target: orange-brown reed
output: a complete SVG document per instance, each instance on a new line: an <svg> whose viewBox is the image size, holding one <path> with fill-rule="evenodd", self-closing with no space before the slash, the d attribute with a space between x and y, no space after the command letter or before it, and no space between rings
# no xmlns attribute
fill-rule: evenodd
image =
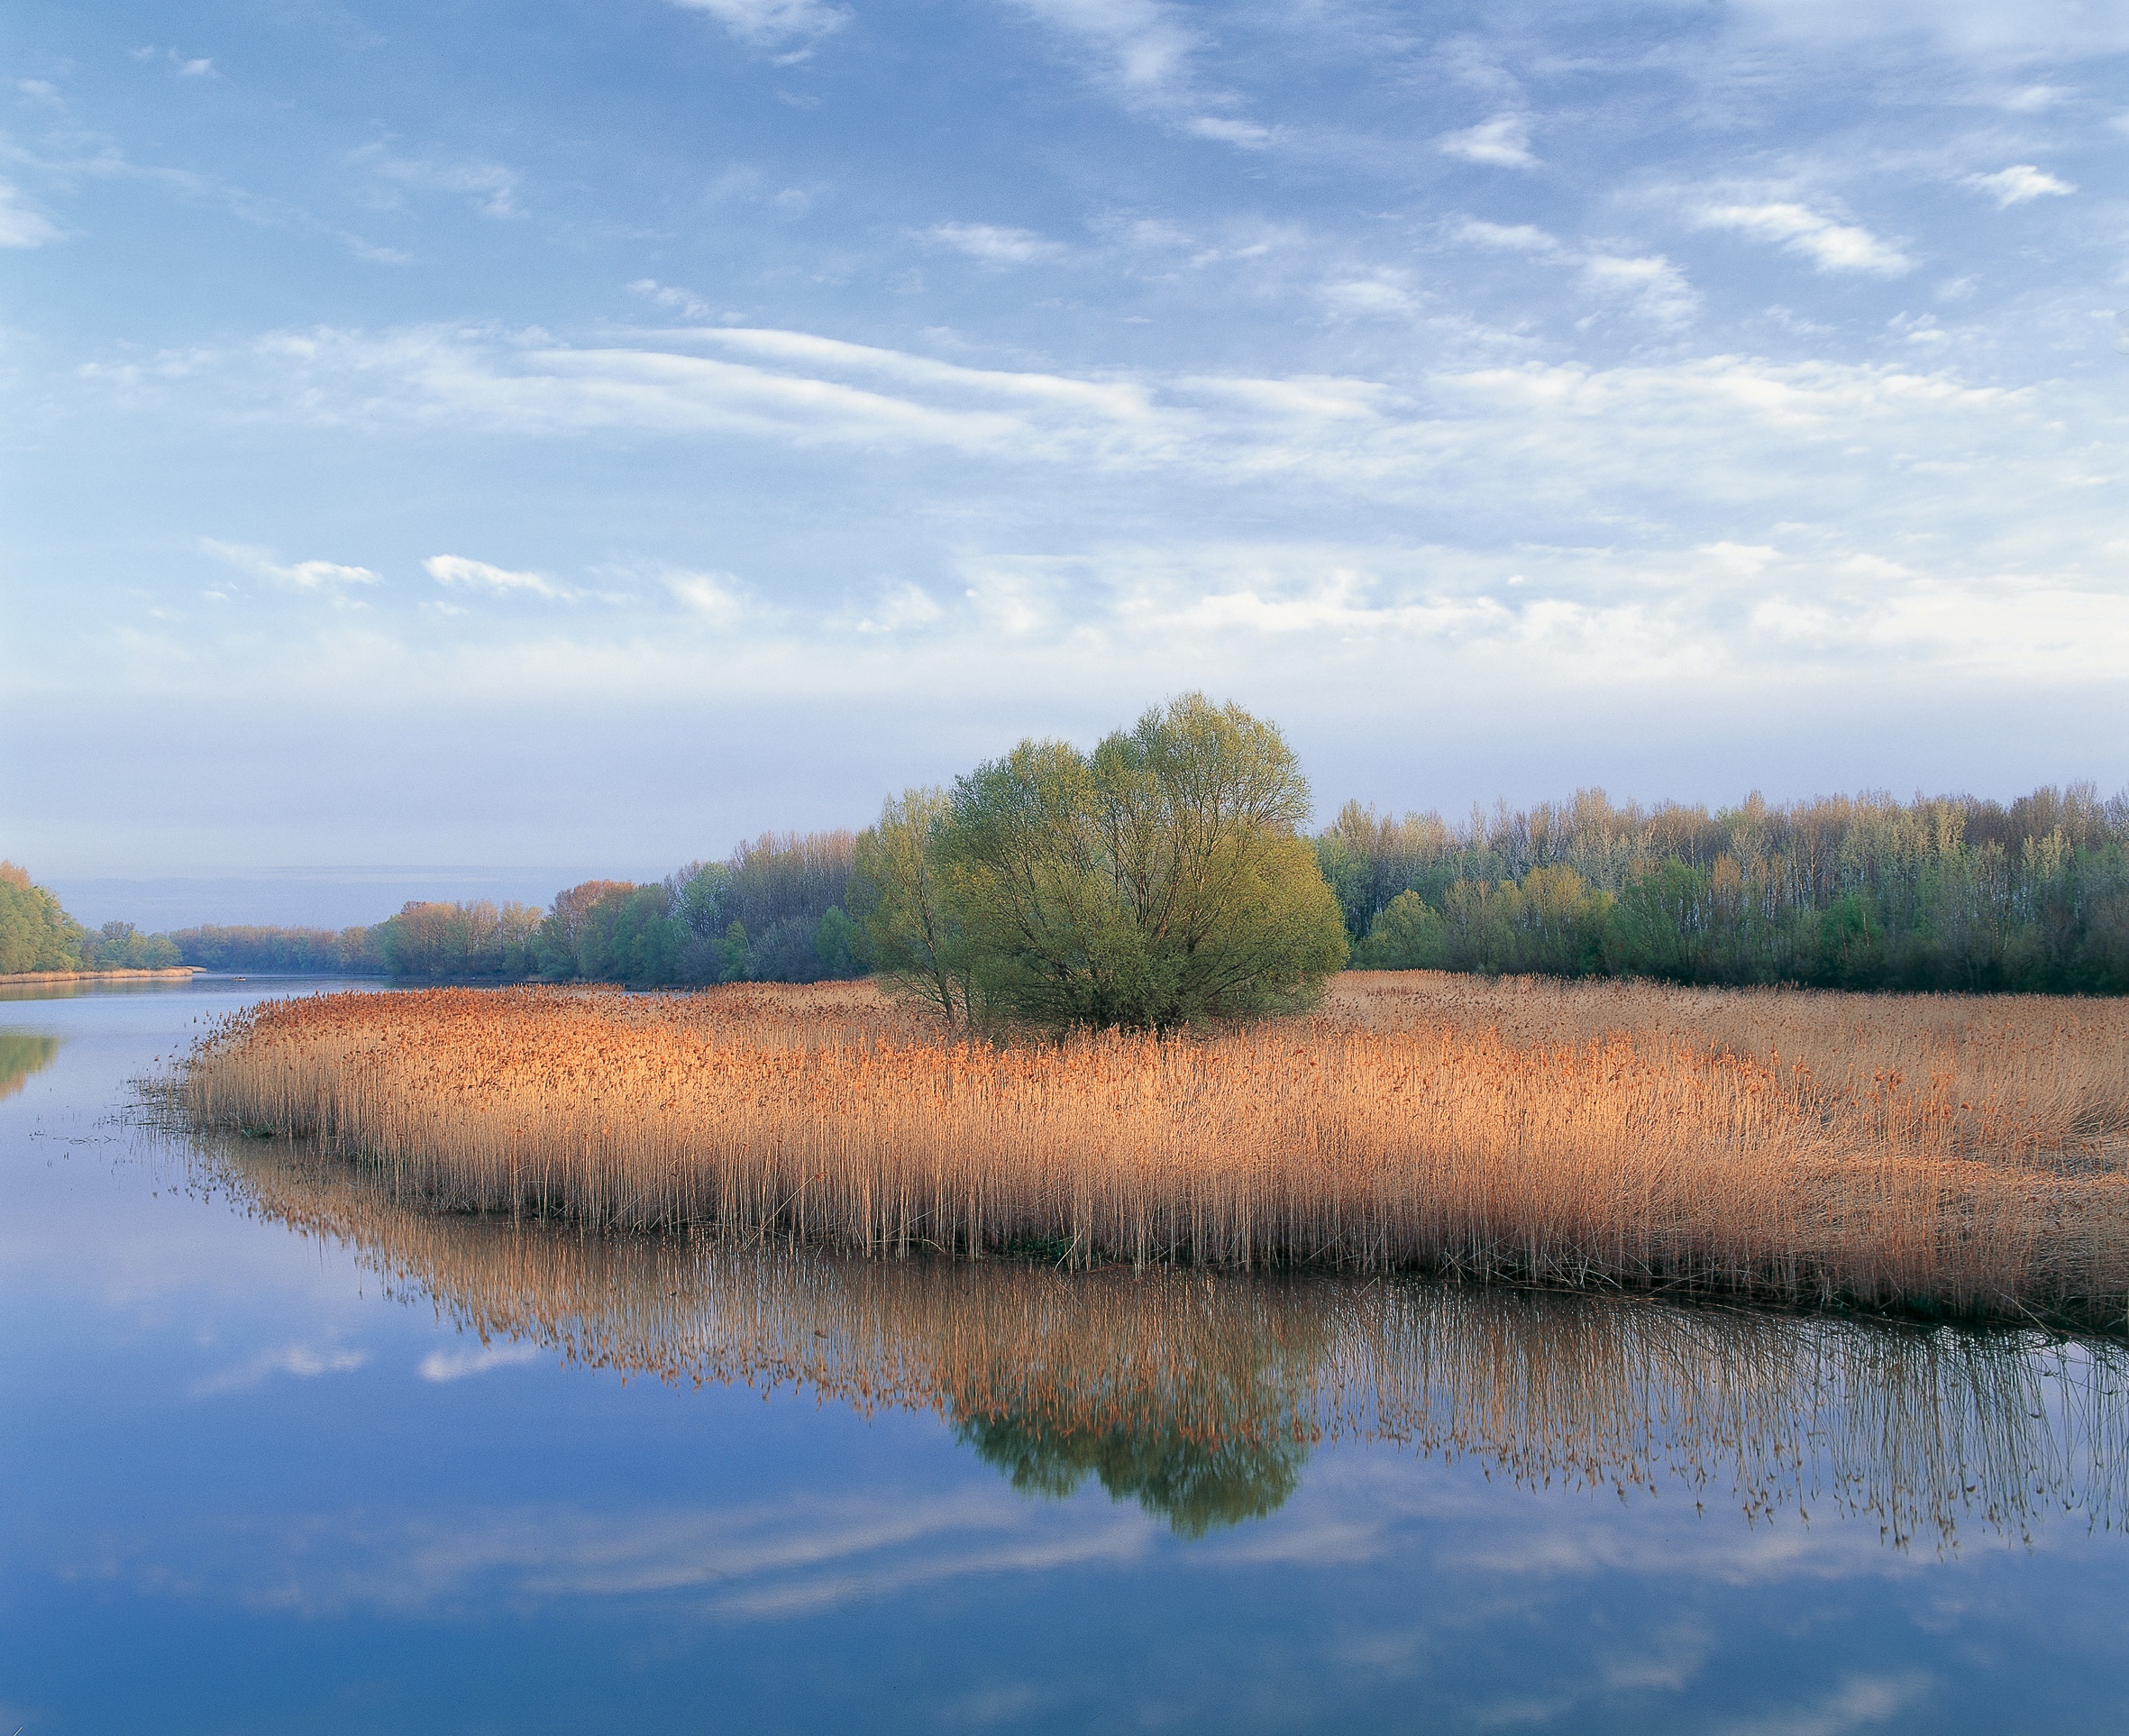
<svg viewBox="0 0 2129 1736"><path fill-rule="evenodd" d="M2129 1295L2129 1005L2024 997L1878 997L1383 973L1343 977L1315 1017L1167 1041L1109 1032L1054 1043L957 1043L864 984L738 987L673 998L533 989L325 996L260 1006L219 1031L191 1057L183 1092L196 1121L314 1136L332 1153L376 1160L401 1195L446 1206L642 1229L692 1224L793 1235L855 1252L1046 1250L1064 1263L1433 1267L1549 1284L1670 1287L1795 1302L2119 1321Z"/></svg>
<svg viewBox="0 0 2129 1736"><path fill-rule="evenodd" d="M1177 1504L1138 1493L1183 1530L1262 1512L1291 1488L1300 1463L1322 1439L1394 1443L1443 1459L1469 1456L1519 1484L1603 1490L1676 1488L1761 1516L1822 1508L1878 1518L1887 1541L1955 1540L1963 1526L2031 1537L2051 1513L2110 1530L2129 1523L2129 1412L2120 1401L2128 1348L2047 1344L2037 1332L1956 1332L1448 1284L1114 1268L1072 1273L1028 1261L853 1260L776 1239L736 1243L714 1232L606 1237L397 1206L380 1176L296 1147L231 1140L200 1155L256 1213L348 1245L394 1293L427 1302L467 1331L535 1342L567 1361L678 1383L791 1387L861 1408L928 1411L964 1429L994 1429L1083 1465L1078 1444L1152 1443L1154 1452L1101 1452L1109 1463L1196 1458L1195 1486L1239 1480L1245 1503Z"/></svg>

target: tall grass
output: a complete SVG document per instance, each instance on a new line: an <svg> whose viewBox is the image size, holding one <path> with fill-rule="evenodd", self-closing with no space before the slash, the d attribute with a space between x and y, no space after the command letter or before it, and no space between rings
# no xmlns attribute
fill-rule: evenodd
<svg viewBox="0 0 2129 1736"><path fill-rule="evenodd" d="M1319 1017L1182 1041L1105 1034L1035 1047L955 1044L861 984L730 988L684 999L528 990L333 996L261 1006L223 1028L191 1058L184 1099L197 1122L314 1136L329 1152L378 1162L398 1195L444 1206L636 1228L710 1223L736 1233L779 1232L856 1252L1043 1250L1060 1262L1443 1269L1550 1284L1673 1288L1773 1300L2116 1322L2129 1299L2129 1006L2007 997L1905 999L1394 975L1343 978Z"/></svg>
<svg viewBox="0 0 2129 1736"><path fill-rule="evenodd" d="M1954 1540L1961 1526L2031 1535L2050 1513L2114 1529L2129 1521L2129 1413L2119 1402L2128 1350L2106 1344L2045 1347L2034 1334L1947 1332L1440 1284L1119 1268L1070 1274L1034 1262L852 1261L778 1239L744 1244L713 1233L616 1238L396 1206L385 1178L286 1145L232 1141L214 1160L257 1212L350 1245L394 1293L428 1302L468 1330L534 1341L570 1361L670 1381L796 1388L860 1408L936 1412L1022 1486L1062 1493L1092 1472L1189 1531L1269 1511L1292 1490L1306 1457L1324 1438L1393 1442L1443 1458L1467 1457L1529 1486L1673 1489L1759 1514L1823 1508L1879 1518L1888 1541Z"/></svg>

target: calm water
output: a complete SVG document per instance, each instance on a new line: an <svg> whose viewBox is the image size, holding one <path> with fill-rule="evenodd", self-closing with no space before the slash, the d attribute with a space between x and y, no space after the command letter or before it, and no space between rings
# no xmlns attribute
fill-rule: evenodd
<svg viewBox="0 0 2129 1736"><path fill-rule="evenodd" d="M2129 1357L2106 1347L1400 1285L848 1263L703 1241L617 1241L416 1215L280 1141L195 1147L123 1120L128 1087L210 1018L272 986L258 982L0 1000L0 1736L14 1731L1311 1728L2115 1731L2129 1709Z"/></svg>

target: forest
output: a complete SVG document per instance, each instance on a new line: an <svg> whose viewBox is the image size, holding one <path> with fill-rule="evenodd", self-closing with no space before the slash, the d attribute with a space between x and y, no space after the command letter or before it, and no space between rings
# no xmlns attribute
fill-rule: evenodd
<svg viewBox="0 0 2129 1736"><path fill-rule="evenodd" d="M1965 796L1898 800L1883 794L1772 805L1755 796L1738 808L1613 806L1600 790L1519 811L1503 806L1453 826L1433 813L1392 820L1351 802L1316 840L1319 861L1346 917L1355 967L1647 978L1692 983L1792 983L1847 989L2129 992L2129 794L2102 802L2090 784L2041 789L2007 805Z"/></svg>
<svg viewBox="0 0 2129 1736"><path fill-rule="evenodd" d="M2006 804L1962 795L1899 800L1881 793L1771 805L1755 796L1736 808L1612 803L1600 790L1519 810L1503 804L1453 824L1436 812L1391 818L1353 801L1310 842L1343 918L1354 968L1646 978L1690 983L1786 983L1861 989L2129 993L2129 794L2102 801L2089 784L2042 788ZM0 973L191 965L218 971L367 975L429 981L577 981L662 986L854 977L900 955L859 876L862 858L894 850L911 817L906 796L863 833L765 834L718 862L691 862L659 882L590 881L560 892L547 910L484 902L416 903L370 927L201 927L148 936L120 921L88 931L18 866L0 863ZM947 812L947 794L937 791L928 814Z"/></svg>

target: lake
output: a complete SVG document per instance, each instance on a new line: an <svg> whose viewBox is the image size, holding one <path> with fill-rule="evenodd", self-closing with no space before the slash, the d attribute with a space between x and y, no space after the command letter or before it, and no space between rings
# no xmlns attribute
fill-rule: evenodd
<svg viewBox="0 0 2129 1736"><path fill-rule="evenodd" d="M1402 1282L846 1259L707 1237L612 1238L407 1210L381 1179L275 1140L193 1140L141 1113L131 1081L157 1073L209 1021L260 997L319 986L259 980L0 996L0 1736L14 1731L1311 1729L1369 1724L1444 1730L2012 1731L2119 1728L2129 1702L2129 1361L2122 1345Z"/></svg>

